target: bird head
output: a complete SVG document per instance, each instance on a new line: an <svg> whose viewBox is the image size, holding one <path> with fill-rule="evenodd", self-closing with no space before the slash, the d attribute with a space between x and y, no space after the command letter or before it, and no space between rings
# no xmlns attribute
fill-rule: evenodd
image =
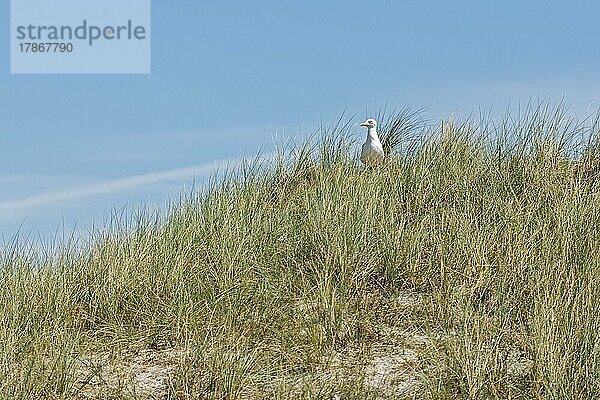
<svg viewBox="0 0 600 400"><path fill-rule="evenodd" d="M369 128L376 128L377 124L376 120L372 119L367 119L366 121L360 124L360 126L363 126Z"/></svg>

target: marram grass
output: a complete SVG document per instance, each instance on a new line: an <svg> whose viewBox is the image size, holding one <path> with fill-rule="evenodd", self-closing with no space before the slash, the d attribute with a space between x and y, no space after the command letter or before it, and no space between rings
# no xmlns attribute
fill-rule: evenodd
<svg viewBox="0 0 600 400"><path fill-rule="evenodd" d="M436 127L421 123L405 109L387 124L402 136L389 139L396 149L381 168L365 169L356 161L356 146L348 139L352 126L341 120L316 141L297 147L273 161L250 162L200 194L183 200L166 213L141 212L91 236L89 245L63 249L47 256L20 243L3 247L0 253L0 399L137 398L212 399L396 399L591 399L600 397L600 173L597 155L598 120L577 124L558 111L539 106L516 118L460 123L446 122Z"/></svg>

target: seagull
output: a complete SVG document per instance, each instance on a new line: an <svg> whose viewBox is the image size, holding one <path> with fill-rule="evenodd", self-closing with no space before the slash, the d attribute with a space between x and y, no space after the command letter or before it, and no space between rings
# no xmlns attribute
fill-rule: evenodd
<svg viewBox="0 0 600 400"><path fill-rule="evenodd" d="M372 119L367 120L359 125L368 128L367 138L365 143L363 144L360 159L366 166L374 166L381 163L384 158L384 151L376 130L377 124L376 120Z"/></svg>

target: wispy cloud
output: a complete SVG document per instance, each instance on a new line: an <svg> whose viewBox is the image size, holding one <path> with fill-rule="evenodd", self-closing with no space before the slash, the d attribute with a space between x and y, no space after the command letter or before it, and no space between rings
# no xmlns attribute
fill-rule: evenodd
<svg viewBox="0 0 600 400"><path fill-rule="evenodd" d="M242 162L243 158L236 158L216 161L196 166L155 172L146 174L127 177L70 189L49 192L16 200L0 202L0 213L37 207L62 202L112 193L167 181L172 181L202 176L230 167L234 167L238 165Z"/></svg>
<svg viewBox="0 0 600 400"><path fill-rule="evenodd" d="M39 175L0 175L0 184L22 183L31 182L33 181L42 179L48 177L46 177Z"/></svg>

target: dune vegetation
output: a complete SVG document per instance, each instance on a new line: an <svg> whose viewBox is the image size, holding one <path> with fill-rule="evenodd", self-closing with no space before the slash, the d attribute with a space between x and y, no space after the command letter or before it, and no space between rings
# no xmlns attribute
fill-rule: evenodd
<svg viewBox="0 0 600 400"><path fill-rule="evenodd" d="M600 397L600 162L598 157L599 117L578 121L569 117L563 108L539 105L513 115L431 123L405 109L378 117L388 157L378 168L364 168L357 159L356 120L347 117L321 129L310 141L281 150L275 158L251 160L195 195L184 197L166 212L135 212L90 235L87 244L65 242L60 250L46 253L21 242L4 245L0 251L0 398L13 399L292 399L591 399Z"/></svg>

